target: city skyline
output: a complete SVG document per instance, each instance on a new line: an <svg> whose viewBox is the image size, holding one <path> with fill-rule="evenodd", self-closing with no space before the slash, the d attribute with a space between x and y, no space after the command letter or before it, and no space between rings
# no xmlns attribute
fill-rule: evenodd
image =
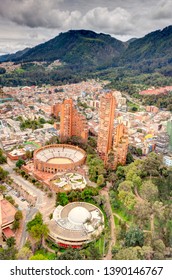
<svg viewBox="0 0 172 280"><path fill-rule="evenodd" d="M123 41L126 41L131 38L135 37L139 38L154 30L161 29L171 24L172 8L172 3L170 0L166 1L162 0L140 1L132 0L124 1L119 0L111 1L113 0L104 1L100 0L92 1L88 0L88 2L75 0L71 2L67 0L53 0L49 1L41 0L32 1L18 0L10 1L12 0L3 1L1 0L0 21L1 26L0 39L0 54L11 53L21 50L27 47L32 47L48 40L56 36L61 32L67 31L71 29L86 29L104 33L109 34L114 37Z"/></svg>

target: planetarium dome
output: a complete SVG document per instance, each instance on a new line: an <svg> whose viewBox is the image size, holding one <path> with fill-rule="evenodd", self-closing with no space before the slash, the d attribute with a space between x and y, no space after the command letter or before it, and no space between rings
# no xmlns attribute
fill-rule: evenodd
<svg viewBox="0 0 172 280"><path fill-rule="evenodd" d="M69 212L68 217L68 219L71 223L79 225L82 224L84 224L87 220L91 218L91 214L86 208L79 206L78 206L74 208Z"/></svg>
<svg viewBox="0 0 172 280"><path fill-rule="evenodd" d="M48 224L50 232L49 233L49 238L61 246L64 247L72 246L74 248L80 248L82 244L90 242L100 235L102 233L104 226L104 216L101 210L93 204L85 202L72 202L64 206L58 205L54 211L53 217Z"/></svg>

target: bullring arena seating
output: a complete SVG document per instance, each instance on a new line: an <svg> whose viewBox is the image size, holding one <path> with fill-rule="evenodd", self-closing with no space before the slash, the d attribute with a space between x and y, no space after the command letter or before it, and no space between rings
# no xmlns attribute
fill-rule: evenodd
<svg viewBox="0 0 172 280"><path fill-rule="evenodd" d="M71 170L71 169L84 163L86 156L86 155L85 151L76 146L61 144L54 144L52 145L46 146L39 149L35 151L34 156L34 165L36 169L48 172L50 172L54 173L55 170Z"/></svg>

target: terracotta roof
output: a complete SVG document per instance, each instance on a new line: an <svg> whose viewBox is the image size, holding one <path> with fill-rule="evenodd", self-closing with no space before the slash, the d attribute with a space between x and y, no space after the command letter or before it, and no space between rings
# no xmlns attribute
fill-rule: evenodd
<svg viewBox="0 0 172 280"><path fill-rule="evenodd" d="M0 201L1 205L2 221L2 228L3 226L3 225L11 223L14 221L14 216L17 211L15 207L9 202L6 200L4 199Z"/></svg>
<svg viewBox="0 0 172 280"><path fill-rule="evenodd" d="M2 230L2 231L5 236L7 239L11 237L14 237L15 235L13 231L8 227Z"/></svg>

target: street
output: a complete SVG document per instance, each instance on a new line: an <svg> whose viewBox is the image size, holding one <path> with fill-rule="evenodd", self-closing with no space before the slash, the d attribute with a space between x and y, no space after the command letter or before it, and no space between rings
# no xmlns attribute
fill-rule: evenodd
<svg viewBox="0 0 172 280"><path fill-rule="evenodd" d="M8 194L15 200L16 204L18 204L20 210L22 210L25 215L23 222L21 231L22 231L19 237L20 239L18 243L19 245L18 244L19 249L23 247L27 239L28 235L28 234L26 230L26 226L29 221L33 218L35 214L39 211L42 213L44 221L46 222L49 218L50 213L52 213L54 209L55 205L55 196L51 197L53 198L48 198L44 192L38 189L31 183L26 180L19 175L15 173L16 172L12 169L15 167L14 163L8 161L9 164L5 164L1 166L3 169L9 172L9 175L12 180L18 185L33 196L37 198L36 201L35 207L30 207L30 204L26 201L22 201L20 197L17 197L14 190L12 189L8 191Z"/></svg>

